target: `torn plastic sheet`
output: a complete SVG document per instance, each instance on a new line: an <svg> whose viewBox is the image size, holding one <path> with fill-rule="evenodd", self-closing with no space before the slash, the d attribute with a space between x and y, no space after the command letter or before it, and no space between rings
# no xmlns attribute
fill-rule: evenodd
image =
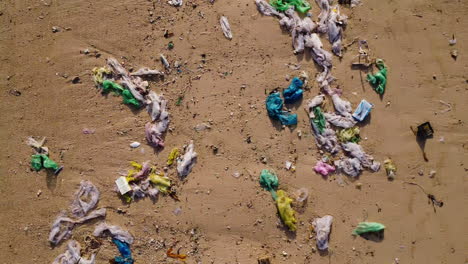
<svg viewBox="0 0 468 264"><path fill-rule="evenodd" d="M340 149L340 147L336 134L334 130L329 128L325 128L327 129L324 129L323 133L319 133L314 129L315 136L316 142L319 147L332 154L338 153Z"/></svg>
<svg viewBox="0 0 468 264"><path fill-rule="evenodd" d="M221 16L220 21L221 28L225 37L230 40L233 38L232 32L231 29L229 22L225 16Z"/></svg>
<svg viewBox="0 0 468 264"><path fill-rule="evenodd" d="M159 95L153 91L151 91L147 96L147 101L146 99L147 106L147 110L151 118L152 123L153 122L159 119L160 116L163 111L166 111L167 104L167 100L161 95Z"/></svg>
<svg viewBox="0 0 468 264"><path fill-rule="evenodd" d="M147 92L146 90L148 83L142 81L140 77L134 76L130 76L128 71L114 58L108 58L107 63L112 70L120 79L121 84L127 88L137 100L143 103L144 101L144 96Z"/></svg>
<svg viewBox="0 0 468 264"><path fill-rule="evenodd" d="M346 128L350 128L356 125L357 121L350 115L347 117L341 116L343 115L339 115L332 113L324 113L324 115L327 121L331 124L338 127Z"/></svg>
<svg viewBox="0 0 468 264"><path fill-rule="evenodd" d="M288 112L282 110L283 106L283 101L280 96L280 92L273 92L267 97L266 102L266 106L269 117L275 120L279 120L283 125L296 125L297 123L297 114L292 114Z"/></svg>
<svg viewBox="0 0 468 264"><path fill-rule="evenodd" d="M347 17L340 14L339 7L338 5L334 5L329 13L327 24L328 37L330 42L332 45L332 52L336 55L340 57L342 56L342 34L343 28L346 24Z"/></svg>
<svg viewBox="0 0 468 264"><path fill-rule="evenodd" d="M327 31L328 24L327 24L330 13L330 0L316 0L317 5L318 5L321 10L318 16L319 21L318 24L318 30L316 30L320 33L326 33Z"/></svg>
<svg viewBox="0 0 468 264"><path fill-rule="evenodd" d="M346 143L342 143L342 146L343 150L349 153L349 155L359 160L363 167L368 168L375 172L379 170L380 168L380 163L375 161L373 157L363 151L362 147L355 143L350 142Z"/></svg>
<svg viewBox="0 0 468 264"><path fill-rule="evenodd" d="M258 11L262 14L266 16L275 16L280 17L284 16L284 15L275 10L275 8L270 5L267 1L263 0L255 0L255 2L257 6Z"/></svg>
<svg viewBox="0 0 468 264"><path fill-rule="evenodd" d="M84 217L75 220L68 217L66 217L64 213L58 216L52 225L51 230L49 236L49 240L53 245L57 245L62 240L67 238L71 235L73 228L74 230L75 225L82 224L89 220L97 218L106 216L106 208L102 208L97 210L93 211L88 215Z"/></svg>
<svg viewBox="0 0 468 264"><path fill-rule="evenodd" d="M128 244L132 244L134 240L133 236L127 231L123 230L121 227L112 225L108 225L105 221L96 227L93 233L94 236L99 237L105 234L106 233L110 233L111 237L115 239L117 239Z"/></svg>
<svg viewBox="0 0 468 264"><path fill-rule="evenodd" d="M305 36L305 47L307 48L311 48L310 53L315 63L322 67L323 68L331 68L332 66L332 54L329 52L323 49L323 44L320 39L318 35L316 33L312 33Z"/></svg>
<svg viewBox="0 0 468 264"><path fill-rule="evenodd" d="M189 145L186 147L184 155L178 158L177 161L177 168L178 174L181 178L185 178L191 171L195 164L197 159L197 154L194 150L194 146L193 141L190 141Z"/></svg>
<svg viewBox="0 0 468 264"><path fill-rule="evenodd" d="M315 165L314 170L315 172L319 173L323 176L326 176L331 173L335 171L335 167L332 166L328 164L321 161L320 161Z"/></svg>
<svg viewBox="0 0 468 264"><path fill-rule="evenodd" d="M322 104L325 98L325 96L321 94L314 97L314 98L307 101L306 108L307 113L308 111L309 117L311 119L315 118L315 114L314 113L313 108Z"/></svg>
<svg viewBox="0 0 468 264"><path fill-rule="evenodd" d="M169 125L169 119L167 115L166 118L161 121L154 124L150 122L148 122L145 126L146 141L152 146L156 148L163 148L164 146L164 140L163 135L164 133L167 129Z"/></svg>
<svg viewBox="0 0 468 264"><path fill-rule="evenodd" d="M333 217L329 215L326 215L320 218L315 218L312 224L316 233L317 247L318 249L323 251L328 249L330 230L331 232L331 226L333 221Z"/></svg>
<svg viewBox="0 0 468 264"><path fill-rule="evenodd" d="M75 194L74 200L71 205L71 213L76 217L82 217L86 215L89 211L95 208L98 202L100 195L99 190L89 181L83 180L80 184L80 188Z"/></svg>
<svg viewBox="0 0 468 264"><path fill-rule="evenodd" d="M54 264L94 264L95 262L95 254L92 254L89 260L85 259L81 256L81 248L80 244L76 241L74 240L70 240L67 246L67 250L63 253L56 257L53 263Z"/></svg>
<svg viewBox="0 0 468 264"><path fill-rule="evenodd" d="M344 173L349 176L354 177L358 177L361 172L363 168L360 162L357 158L342 158L344 159L336 160L334 163L337 168Z"/></svg>
<svg viewBox="0 0 468 264"><path fill-rule="evenodd" d="M333 93L331 96L333 104L334 104L335 111L337 112L341 115L345 117L350 117L352 109L351 104L350 102L343 99L336 93Z"/></svg>

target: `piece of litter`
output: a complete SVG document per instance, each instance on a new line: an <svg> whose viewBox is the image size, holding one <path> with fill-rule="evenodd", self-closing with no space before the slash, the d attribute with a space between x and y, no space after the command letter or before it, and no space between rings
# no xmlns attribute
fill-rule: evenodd
<svg viewBox="0 0 468 264"><path fill-rule="evenodd" d="M175 7L179 7L182 6L183 2L183 0L170 0L167 2L171 5Z"/></svg>
<svg viewBox="0 0 468 264"><path fill-rule="evenodd" d="M128 192L132 190L132 189L129 184L126 178L127 177L120 176L115 182L119 191L121 195L123 195Z"/></svg>
<svg viewBox="0 0 468 264"><path fill-rule="evenodd" d="M134 141L136 142L132 142L130 145L131 148L138 148L141 144L142 143L138 142Z"/></svg>
<svg viewBox="0 0 468 264"><path fill-rule="evenodd" d="M327 250L328 248L329 235L331 230L331 226L333 221L333 217L329 215L327 215L320 218L315 218L312 224L316 233L316 238L317 248L320 250Z"/></svg>
<svg viewBox="0 0 468 264"><path fill-rule="evenodd" d="M181 214L182 210L180 207L176 207L178 208L175 208L173 212L175 216L176 215L177 216Z"/></svg>
<svg viewBox="0 0 468 264"><path fill-rule="evenodd" d="M95 129L92 129L84 128L82 131L83 134L94 134L95 133Z"/></svg>
<svg viewBox="0 0 468 264"><path fill-rule="evenodd" d="M286 170L290 170L292 167L292 165L293 163L289 161L287 161L286 160L285 165Z"/></svg>
<svg viewBox="0 0 468 264"><path fill-rule="evenodd" d="M211 129L211 126L205 123L200 123L202 124L198 124L193 128L198 132L199 132L209 129Z"/></svg>
<svg viewBox="0 0 468 264"><path fill-rule="evenodd" d="M429 177L432 178L434 178L436 174L436 171L435 170L431 170L429 173Z"/></svg>
<svg viewBox="0 0 468 264"><path fill-rule="evenodd" d="M235 172L231 175L235 178L239 178L241 175L239 172Z"/></svg>
<svg viewBox="0 0 468 264"><path fill-rule="evenodd" d="M453 46L454 45L458 42L457 41L454 35L452 35L452 39L449 40L449 45Z"/></svg>
<svg viewBox="0 0 468 264"><path fill-rule="evenodd" d="M444 143L445 143L445 139L442 135L439 139L439 142Z"/></svg>
<svg viewBox="0 0 468 264"><path fill-rule="evenodd" d="M220 20L221 28L223 32L225 37L230 40L234 37L233 36L231 30L230 25L226 17L225 16L221 16Z"/></svg>

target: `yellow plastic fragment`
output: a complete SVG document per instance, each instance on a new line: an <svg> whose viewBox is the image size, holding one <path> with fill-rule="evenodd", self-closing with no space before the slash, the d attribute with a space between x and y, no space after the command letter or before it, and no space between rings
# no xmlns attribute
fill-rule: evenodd
<svg viewBox="0 0 468 264"><path fill-rule="evenodd" d="M112 72L109 68L105 67L99 67L101 68L96 67L92 69L93 77L95 83L98 84L102 84L104 80L104 74L111 74Z"/></svg>
<svg viewBox="0 0 468 264"><path fill-rule="evenodd" d="M296 224L295 226L296 220L295 216L295 211L292 209L291 204L293 200L287 196L286 192L282 190L278 190L277 193L278 198L276 199L278 211L283 222L289 229L291 231L296 231Z"/></svg>
<svg viewBox="0 0 468 264"><path fill-rule="evenodd" d="M173 164L176 159L177 159L180 154L179 149L177 148L173 148L170 153L168 157L167 164L169 166Z"/></svg>
<svg viewBox="0 0 468 264"><path fill-rule="evenodd" d="M169 178L164 176L165 175L159 175L155 173L151 173L149 176L150 182L156 186L162 193L167 193L169 188L171 184L171 182Z"/></svg>

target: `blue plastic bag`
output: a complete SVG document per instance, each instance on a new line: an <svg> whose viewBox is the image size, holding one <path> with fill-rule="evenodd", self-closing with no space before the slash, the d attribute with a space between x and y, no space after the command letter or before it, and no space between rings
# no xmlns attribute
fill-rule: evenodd
<svg viewBox="0 0 468 264"><path fill-rule="evenodd" d="M303 95L303 91L301 88L303 87L303 83L299 78L295 77L294 77L291 82L291 83L287 89L283 91L284 102L288 104L290 104L296 102L296 101L301 99Z"/></svg>
<svg viewBox="0 0 468 264"><path fill-rule="evenodd" d="M357 120L361 122L362 121L363 121L370 112L373 107L373 105L365 100L363 99L358 106L352 116Z"/></svg>
<svg viewBox="0 0 468 264"><path fill-rule="evenodd" d="M272 119L278 120L284 125L296 125L297 123L297 114L291 114L287 112L282 110L283 106L283 101L280 96L279 92L275 92L270 94L267 98L266 102L266 106L268 114Z"/></svg>
<svg viewBox="0 0 468 264"><path fill-rule="evenodd" d="M133 264L134 262L134 258L133 260L129 244L126 243L114 238L112 241L117 247L121 255L122 256L117 256L114 258L114 262L118 264Z"/></svg>

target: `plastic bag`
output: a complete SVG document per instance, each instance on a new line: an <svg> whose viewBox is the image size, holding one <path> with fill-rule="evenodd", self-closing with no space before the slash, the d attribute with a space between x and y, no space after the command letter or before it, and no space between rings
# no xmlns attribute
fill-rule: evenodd
<svg viewBox="0 0 468 264"><path fill-rule="evenodd" d="M320 218L315 218L312 224L316 233L317 248L320 250L327 250L328 248L329 236L331 230L331 226L333 221L333 217L329 215L327 215Z"/></svg>
<svg viewBox="0 0 468 264"><path fill-rule="evenodd" d="M114 259L114 263L119 264L133 264L134 262L134 258L133 260L132 255L129 244L118 239L113 238L112 241L117 247L121 256L116 256Z"/></svg>
<svg viewBox="0 0 468 264"><path fill-rule="evenodd" d="M338 133L338 137L341 142L349 142L358 143L360 140L360 134L359 136L360 131L358 127L351 127L353 128L348 128L340 130Z"/></svg>
<svg viewBox="0 0 468 264"><path fill-rule="evenodd" d="M314 128L316 142L319 147L333 154L337 153L340 149L340 145L338 144L338 140L336 136L336 134L334 130L329 128L325 128L322 134L316 132Z"/></svg>
<svg viewBox="0 0 468 264"><path fill-rule="evenodd" d="M309 3L307 1L303 0L271 0L270 3L276 10L281 11L283 12L287 10L292 6L299 12L301 13L305 13L311 8Z"/></svg>
<svg viewBox="0 0 468 264"><path fill-rule="evenodd" d="M352 110L351 103L341 98L338 94L335 93L331 95L332 101L334 105L335 110L341 115L345 117L347 117L351 115L352 114L350 114Z"/></svg>
<svg viewBox="0 0 468 264"><path fill-rule="evenodd" d="M310 120L311 119L315 118L314 108L322 104L325 98L325 96L321 94L314 97L314 98L307 101L306 111L308 112Z"/></svg>
<svg viewBox="0 0 468 264"><path fill-rule="evenodd" d="M75 193L74 199L71 206L71 213L76 217L82 217L86 215L89 211L95 208L98 202L100 194L99 190L89 181L81 181L80 185L80 189Z"/></svg>
<svg viewBox="0 0 468 264"><path fill-rule="evenodd" d="M315 165L314 170L315 172L319 173L323 176L327 176L330 173L335 171L335 167L332 166L328 164L321 161L320 161Z"/></svg>
<svg viewBox="0 0 468 264"><path fill-rule="evenodd" d="M335 166L340 170L344 172L347 175L353 177L358 177L362 170L362 166L360 162L357 158L343 158L345 159L338 160L334 162Z"/></svg>
<svg viewBox="0 0 468 264"><path fill-rule="evenodd" d="M280 12L279 14L269 3L264 0L255 0L255 2L260 13L267 16L280 16Z"/></svg>
<svg viewBox="0 0 468 264"><path fill-rule="evenodd" d="M356 125L357 121L353 119L354 118L350 115L346 117L341 115L339 115L332 113L324 113L324 115L327 121L333 125L339 127L346 128L350 128Z"/></svg>
<svg viewBox="0 0 468 264"><path fill-rule="evenodd" d="M92 71L94 82L99 85L103 83L105 74L106 75L110 75L112 72L109 68L105 67L99 67L101 68L94 67Z"/></svg>
<svg viewBox="0 0 468 264"><path fill-rule="evenodd" d="M89 260L84 259L81 255L81 248L80 244L76 241L72 240L68 243L66 252L57 256L53 263L54 264L94 264L95 262L95 255L93 254Z"/></svg>
<svg viewBox="0 0 468 264"><path fill-rule="evenodd" d="M269 117L273 119L278 120L284 125L290 126L291 125L296 125L297 123L297 114L291 114L287 112L282 110L283 106L283 101L280 96L279 92L272 92L267 98L266 102L266 106Z"/></svg>
<svg viewBox="0 0 468 264"><path fill-rule="evenodd" d="M279 183L277 175L272 171L265 169L264 168L261 172L260 177L260 183L261 187L270 192L272 196L273 200L277 200L277 197L276 190L278 187Z"/></svg>
<svg viewBox="0 0 468 264"><path fill-rule="evenodd" d="M160 191L163 193L167 193L171 184L171 182L169 178L162 175L159 175L154 173L149 176L150 181L158 188L159 192Z"/></svg>
<svg viewBox="0 0 468 264"><path fill-rule="evenodd" d="M396 175L396 171L397 169L395 165L391 159L388 159L384 160L384 167L386 171L388 178L393 180L394 179Z"/></svg>
<svg viewBox="0 0 468 264"><path fill-rule="evenodd" d="M354 235L359 235L370 232L379 232L385 229L385 226L379 223L375 222L360 222L356 228L353 232Z"/></svg>
<svg viewBox="0 0 468 264"><path fill-rule="evenodd" d="M128 232L117 226L108 225L107 223L103 222L96 227L93 233L94 236L99 237L103 235L106 232L110 233L111 237L120 241L128 244L132 244L134 240L132 235Z"/></svg>
<svg viewBox="0 0 468 264"><path fill-rule="evenodd" d="M342 143L342 146L343 150L349 153L349 155L359 160L363 167L368 168L374 171L374 172L379 170L380 168L380 163L375 161L373 157L363 151L362 147L355 143L349 142L347 143Z"/></svg>
<svg viewBox="0 0 468 264"><path fill-rule="evenodd" d="M179 149L177 148L173 148L170 153L168 157L167 164L169 166L171 166L178 157L179 157L180 153Z"/></svg>
<svg viewBox="0 0 468 264"><path fill-rule="evenodd" d="M322 112L320 107L318 106L314 108L313 109L314 117L312 120L312 122L315 128L318 130L319 134L321 134L323 133L325 129L327 124L325 118L324 114Z"/></svg>
<svg viewBox="0 0 468 264"><path fill-rule="evenodd" d="M183 156L177 159L177 167L178 175L182 178L184 178L190 173L196 162L198 154L194 151L194 145L192 140L189 145L187 147Z"/></svg>
<svg viewBox="0 0 468 264"><path fill-rule="evenodd" d="M303 83L299 78L295 77L294 77L291 82L291 83L288 88L283 91L284 102L288 104L294 103L295 102L301 99L303 95L303 91L301 88L303 87Z"/></svg>
<svg viewBox="0 0 468 264"><path fill-rule="evenodd" d="M292 209L291 204L293 200L287 196L286 192L282 190L278 190L277 195L277 197L276 201L279 214L284 224L288 227L290 231L296 231L296 226L295 211Z"/></svg>
<svg viewBox="0 0 468 264"><path fill-rule="evenodd" d="M31 167L36 171L38 171L42 169L43 168L47 169L51 169L55 171L57 171L59 168L58 164L52 160L45 154L36 154L31 156Z"/></svg>
<svg viewBox="0 0 468 264"><path fill-rule="evenodd" d="M378 94L383 95L385 91L387 79L387 68L382 59L377 59L376 61L376 65L379 70L376 74L371 74L370 72L367 76L367 79L374 89Z"/></svg>

